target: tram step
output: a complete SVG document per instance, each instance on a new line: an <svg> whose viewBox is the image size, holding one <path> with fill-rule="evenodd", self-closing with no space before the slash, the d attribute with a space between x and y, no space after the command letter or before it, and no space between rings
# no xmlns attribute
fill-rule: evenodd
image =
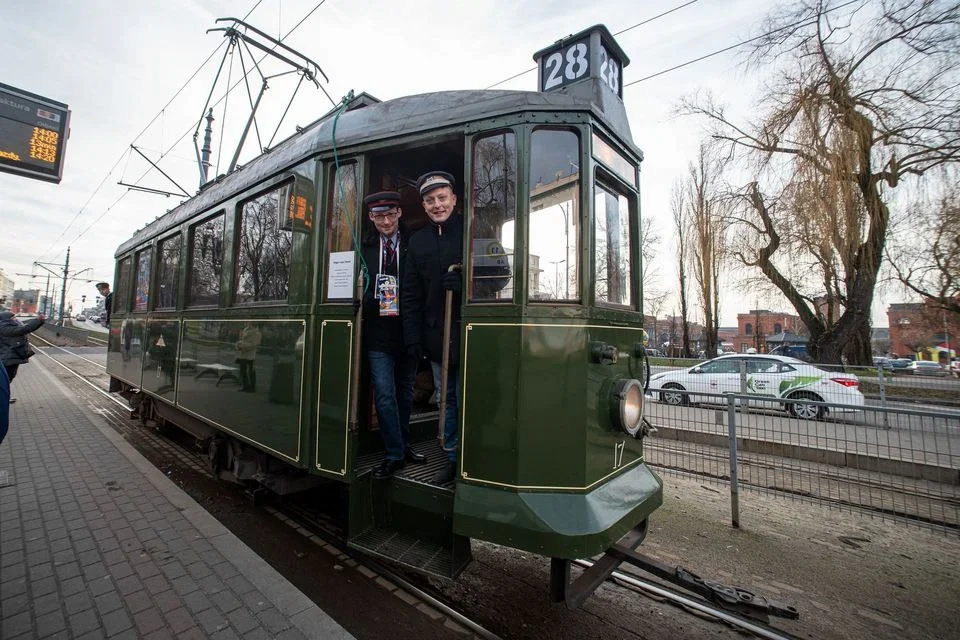
<svg viewBox="0 0 960 640"><path fill-rule="evenodd" d="M348 541L349 546L375 556L383 557L401 565L438 578L451 579L456 577L470 561L469 539L459 536L453 536L452 545L441 544L435 541L392 529L372 527Z"/></svg>

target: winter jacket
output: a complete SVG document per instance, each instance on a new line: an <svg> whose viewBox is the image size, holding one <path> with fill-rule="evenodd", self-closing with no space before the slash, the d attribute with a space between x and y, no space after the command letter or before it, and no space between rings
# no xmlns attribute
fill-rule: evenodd
<svg viewBox="0 0 960 640"><path fill-rule="evenodd" d="M403 354L405 347L402 317L404 313L403 300L403 291L406 284L404 272L410 237L407 229L401 222L398 227L399 235L399 247L394 267L386 272L399 277L400 296L399 303L400 316L380 316L379 311L379 301L375 298L377 277L381 265L380 253L381 249L380 235L374 227L365 236L361 245L362 255L370 276L369 285L365 288L363 302L363 341L365 350L389 353L396 355Z"/></svg>
<svg viewBox="0 0 960 640"><path fill-rule="evenodd" d="M239 340L236 345L239 352L239 359L248 360L256 360L257 350L261 342L262 338L261 332L254 325L244 326L241 332Z"/></svg>
<svg viewBox="0 0 960 640"><path fill-rule="evenodd" d="M462 264L463 217L455 211L448 220L439 225L431 222L414 234L410 239L401 286L401 307L405 341L407 345L419 344L429 358L435 362L442 362L443 330L446 292L443 287L443 278L452 264ZM454 295L452 310L450 350L450 361L455 364L459 358L460 293Z"/></svg>
<svg viewBox="0 0 960 640"><path fill-rule="evenodd" d="M0 361L5 366L16 365L26 363L32 352L25 336L40 327L45 321L41 318L33 318L24 323L17 320L12 312L0 312Z"/></svg>

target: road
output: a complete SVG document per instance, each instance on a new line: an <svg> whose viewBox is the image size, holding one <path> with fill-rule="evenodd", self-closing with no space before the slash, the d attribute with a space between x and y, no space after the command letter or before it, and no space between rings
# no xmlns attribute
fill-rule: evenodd
<svg viewBox="0 0 960 640"><path fill-rule="evenodd" d="M108 329L104 327L98 323L93 322L92 320L88 319L83 322L78 322L75 318L72 322L74 327L87 330L104 333L108 333Z"/></svg>

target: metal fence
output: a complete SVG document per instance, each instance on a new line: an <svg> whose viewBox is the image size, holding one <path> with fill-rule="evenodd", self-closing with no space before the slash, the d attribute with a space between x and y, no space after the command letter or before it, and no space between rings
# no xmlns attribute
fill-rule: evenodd
<svg viewBox="0 0 960 640"><path fill-rule="evenodd" d="M718 394L681 392L685 400L680 406L659 402L659 392L652 390L644 413L657 431L644 441L647 461L664 471L696 475L704 480L730 487L732 522L738 527L740 491L761 491L960 534L960 409L927 409L904 406L849 406L803 400L807 405L824 409L822 417L806 420L792 416L786 405L772 402L770 398L746 394Z"/></svg>

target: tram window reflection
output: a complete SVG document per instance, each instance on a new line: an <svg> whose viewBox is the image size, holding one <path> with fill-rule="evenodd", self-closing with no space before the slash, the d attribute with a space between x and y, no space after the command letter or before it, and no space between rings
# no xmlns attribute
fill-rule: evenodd
<svg viewBox="0 0 960 640"><path fill-rule="evenodd" d="M291 227L286 224L289 185L284 185L244 203L240 210L236 273L236 303L265 301L286 301L288 296L292 237Z"/></svg>
<svg viewBox="0 0 960 640"><path fill-rule="evenodd" d="M158 274L157 300L156 309L170 309L175 308L179 285L180 261L182 239L179 234L160 241L158 249L158 261L157 270Z"/></svg>
<svg viewBox="0 0 960 640"><path fill-rule="evenodd" d="M533 132L531 147L531 171L530 212L528 220L528 280L529 298L534 301L579 301L579 201L580 193L579 180L580 144L578 136L572 131L552 129L539 129Z"/></svg>
<svg viewBox="0 0 960 640"><path fill-rule="evenodd" d="M328 215L326 223L326 250L325 259L326 271L324 295L326 300L335 299L348 299L353 296L352 285L348 287L339 282L341 266L353 260L353 225L359 211L357 186L358 180L356 163L340 164L339 175L336 167L331 168L330 181ZM334 262L339 266L334 270Z"/></svg>
<svg viewBox="0 0 960 640"><path fill-rule="evenodd" d="M148 310L149 294L149 289L151 273L151 249L144 249L136 253L136 284L133 310L139 312Z"/></svg>
<svg viewBox="0 0 960 640"><path fill-rule="evenodd" d="M191 243L189 292L188 297L188 306L216 306L219 302L220 280L222 268L223 250L224 216L222 212L216 216L191 228L190 235Z"/></svg>
<svg viewBox="0 0 960 640"><path fill-rule="evenodd" d="M130 310L130 302L132 283L132 257L126 257L120 261L118 269L117 288L114 296L113 307L114 312L124 313Z"/></svg>
<svg viewBox="0 0 960 640"><path fill-rule="evenodd" d="M513 300L514 241L516 210L516 148L515 135L511 132L502 132L478 139L474 146L472 170L473 174L471 237L470 248L470 301L509 301Z"/></svg>
<svg viewBox="0 0 960 640"><path fill-rule="evenodd" d="M629 204L628 199L597 184L594 201L595 230L595 293L597 302L628 306L632 306L632 290L630 252L630 227Z"/></svg>

